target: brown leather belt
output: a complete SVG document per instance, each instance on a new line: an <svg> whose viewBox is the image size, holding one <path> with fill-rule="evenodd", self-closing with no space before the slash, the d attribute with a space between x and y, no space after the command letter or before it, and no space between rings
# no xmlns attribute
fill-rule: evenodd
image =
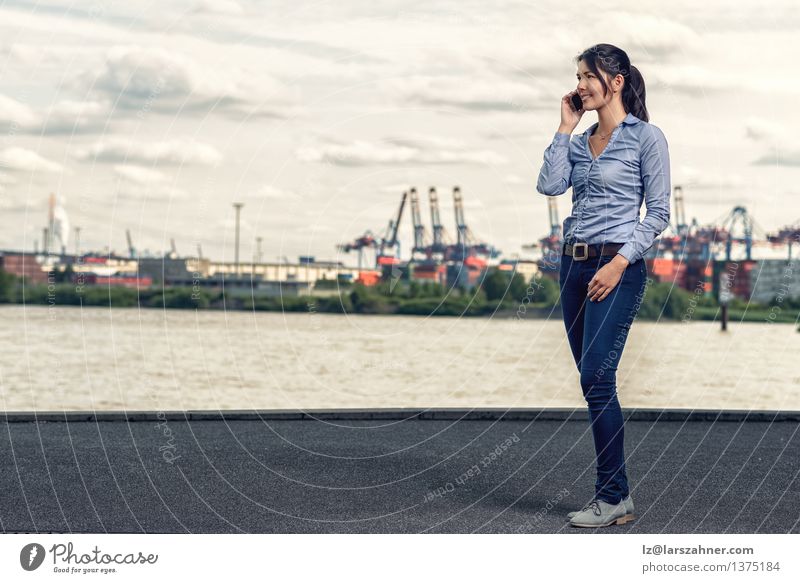
<svg viewBox="0 0 800 583"><path fill-rule="evenodd" d="M599 255L615 255L619 249L625 245L621 243L590 244L583 242L577 242L573 245L568 243L564 243L563 248L563 253L572 257L576 261L583 261L591 257L596 257Z"/></svg>

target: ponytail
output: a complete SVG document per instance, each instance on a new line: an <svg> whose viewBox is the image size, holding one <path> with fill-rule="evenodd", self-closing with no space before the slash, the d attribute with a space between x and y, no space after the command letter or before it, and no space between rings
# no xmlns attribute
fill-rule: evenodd
<svg viewBox="0 0 800 583"><path fill-rule="evenodd" d="M635 66L631 65L629 74L623 74L625 80L622 93L622 102L625 110L645 122L649 122L649 116L645 104L646 92L644 80L640 72Z"/></svg>

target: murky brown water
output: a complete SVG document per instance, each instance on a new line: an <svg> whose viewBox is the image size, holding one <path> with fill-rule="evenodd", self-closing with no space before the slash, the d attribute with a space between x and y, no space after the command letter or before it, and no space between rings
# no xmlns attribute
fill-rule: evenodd
<svg viewBox="0 0 800 583"><path fill-rule="evenodd" d="M359 316L238 312L1 306L2 332L0 339L0 409L8 410L129 410L408 407L570 407L585 405L561 320L527 320L435 317ZM633 326L618 373L619 395L623 407L656 407L800 410L800 334L789 324L732 323L727 333L720 332L718 322L660 323L637 321Z"/></svg>

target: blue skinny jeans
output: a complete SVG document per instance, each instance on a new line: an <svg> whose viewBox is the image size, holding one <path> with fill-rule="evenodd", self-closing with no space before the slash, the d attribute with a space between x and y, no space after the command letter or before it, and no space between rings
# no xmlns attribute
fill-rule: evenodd
<svg viewBox="0 0 800 583"><path fill-rule="evenodd" d="M579 372L582 390L589 409L597 462L597 477L595 485L595 497L615 505L629 494L624 452L624 422L616 391L616 372L630 327L638 312L645 293L648 272L644 258L628 265L617 284L602 301L589 301L587 296L589 282L598 270L613 259L614 255L595 256L579 262L562 253L559 278L560 295L563 317L572 353Z"/></svg>

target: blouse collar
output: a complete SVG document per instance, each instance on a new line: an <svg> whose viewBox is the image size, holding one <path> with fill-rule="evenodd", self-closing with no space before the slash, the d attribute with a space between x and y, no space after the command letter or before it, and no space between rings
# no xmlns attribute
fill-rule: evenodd
<svg viewBox="0 0 800 583"><path fill-rule="evenodd" d="M640 119L629 112L623 120L620 125L633 125L640 122ZM595 129L599 124L599 122L596 122L587 129L585 133L587 137L590 136Z"/></svg>

